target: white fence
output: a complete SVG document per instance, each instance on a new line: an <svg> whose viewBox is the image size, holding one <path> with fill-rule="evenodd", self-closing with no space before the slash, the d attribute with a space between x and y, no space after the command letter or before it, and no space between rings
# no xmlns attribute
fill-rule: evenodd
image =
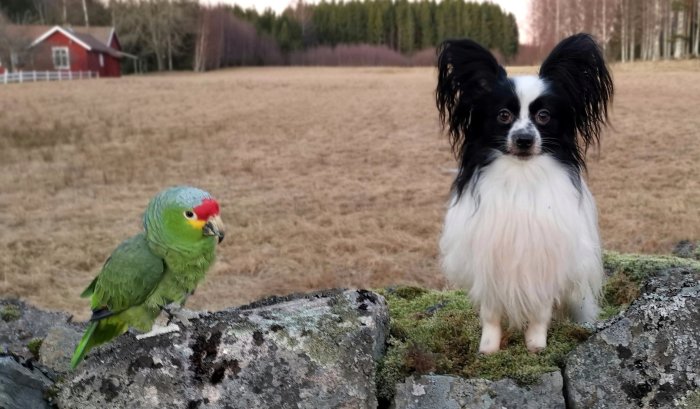
<svg viewBox="0 0 700 409"><path fill-rule="evenodd" d="M10 73L6 71L2 74L0 74L0 83L4 84L43 81L54 81L75 80L82 79L99 78L99 72L95 71L22 71Z"/></svg>

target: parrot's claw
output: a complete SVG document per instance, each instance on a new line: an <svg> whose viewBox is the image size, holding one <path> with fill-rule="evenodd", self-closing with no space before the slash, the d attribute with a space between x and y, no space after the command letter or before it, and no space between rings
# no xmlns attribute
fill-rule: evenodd
<svg viewBox="0 0 700 409"><path fill-rule="evenodd" d="M168 316L168 324L169 324L175 321L180 323L187 328L192 324L188 320L199 318L200 314L198 312L185 309L180 306L176 304L167 304L163 309Z"/></svg>
<svg viewBox="0 0 700 409"><path fill-rule="evenodd" d="M155 336L169 333L174 332L179 332L180 330L179 326L175 324L168 324L167 326L163 326L153 325L152 329L148 332L143 334L136 335L136 339L139 340Z"/></svg>

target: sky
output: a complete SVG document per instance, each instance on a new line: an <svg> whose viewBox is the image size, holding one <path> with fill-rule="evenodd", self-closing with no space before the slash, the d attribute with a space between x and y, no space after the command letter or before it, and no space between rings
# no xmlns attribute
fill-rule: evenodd
<svg viewBox="0 0 700 409"><path fill-rule="evenodd" d="M529 0L491 0L491 2L499 5L505 10L514 14L518 23L520 40L521 44L529 42L529 31L525 29L528 15ZM244 8L255 7L258 11L262 11L267 8L271 8L278 13L282 12L286 7L294 2L294 0L199 0L203 3L215 4L220 3L237 4ZM319 0L305 0L308 2L316 2Z"/></svg>

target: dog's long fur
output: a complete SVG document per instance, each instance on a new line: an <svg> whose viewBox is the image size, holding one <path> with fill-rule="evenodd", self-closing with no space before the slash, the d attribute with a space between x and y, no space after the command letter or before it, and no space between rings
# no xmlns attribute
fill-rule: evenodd
<svg viewBox="0 0 700 409"><path fill-rule="evenodd" d="M483 331L480 352L491 353L499 348L501 317L507 318L511 327L526 328L526 342L530 350L538 350L546 346L546 332L554 309L560 307L578 321L594 321L598 312L597 299L604 281L595 202L581 174L585 169L585 154L589 146L598 142L602 126L607 122L607 107L613 96L613 83L599 48L589 35L579 34L563 40L543 63L538 76L509 77L488 50L469 40L447 40L439 49L436 101L443 126L448 129L459 166L440 241L443 271L452 284L468 290L470 298L480 307Z"/></svg>

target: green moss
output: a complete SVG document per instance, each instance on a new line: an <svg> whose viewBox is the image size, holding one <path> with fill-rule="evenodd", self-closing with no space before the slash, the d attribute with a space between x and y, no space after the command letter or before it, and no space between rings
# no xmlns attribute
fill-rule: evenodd
<svg viewBox="0 0 700 409"><path fill-rule="evenodd" d="M391 326L388 352L379 366L377 383L379 398L391 400L396 383L402 381L407 375L428 373L451 374L466 377L480 377L494 380L509 377L523 383L533 383L543 373L559 369L567 353L590 334L586 330L568 322L555 322L550 331L548 346L541 354L531 354L526 349L521 331L510 333L504 338L508 346L496 354L485 356L478 354L480 331L479 318L463 291L423 291L419 293L412 290L413 298L404 298L405 292L396 289L378 291L387 298L391 319Z"/></svg>
<svg viewBox="0 0 700 409"><path fill-rule="evenodd" d="M41 346L43 342L43 338L33 338L27 343L27 347L31 354L33 355L35 359L39 359L39 353Z"/></svg>
<svg viewBox="0 0 700 409"><path fill-rule="evenodd" d="M516 331L506 334L504 348L495 354L484 356L478 354L480 335L480 325L477 312L473 308L465 293L461 291L433 291L415 287L401 287L377 291L387 299L391 320L387 354L379 364L377 378L378 396L386 401L393 397L396 384L411 374L433 373L485 378L494 380L507 377L524 384L535 382L541 374L561 368L567 354L591 334L585 329L568 321L554 321L549 331L547 348L539 354L531 354L526 349L522 332ZM610 276L604 287L601 317L606 318L616 315L638 296L642 280L657 271L674 267L687 267L700 269L700 261L667 256L650 256L605 252L604 265Z"/></svg>
<svg viewBox="0 0 700 409"><path fill-rule="evenodd" d="M425 294L428 290L418 287L408 286L403 287L399 287L391 290L388 290L398 297L410 300L418 296Z"/></svg>
<svg viewBox="0 0 700 409"><path fill-rule="evenodd" d="M56 383L55 383L51 385L44 391L43 395L44 399L50 402L57 398L60 392L61 388L60 384L63 380L57 380Z"/></svg>
<svg viewBox="0 0 700 409"><path fill-rule="evenodd" d="M392 338L390 338L388 348L386 353L382 359L378 364L377 375L377 393L379 398L388 400L394 397L396 384L403 381L406 376L411 373L410 369L407 367L405 357L407 347L405 343Z"/></svg>
<svg viewBox="0 0 700 409"><path fill-rule="evenodd" d="M11 305L4 305L0 310L0 317L2 320L7 322L16 320L21 317L21 312L17 306Z"/></svg>
<svg viewBox="0 0 700 409"><path fill-rule="evenodd" d="M683 267L700 270L700 261L696 260L664 255L622 254L610 251L604 252L603 261L606 271L613 274L622 272L628 275L630 279L636 282L640 282L651 274L658 271L670 268Z"/></svg>

